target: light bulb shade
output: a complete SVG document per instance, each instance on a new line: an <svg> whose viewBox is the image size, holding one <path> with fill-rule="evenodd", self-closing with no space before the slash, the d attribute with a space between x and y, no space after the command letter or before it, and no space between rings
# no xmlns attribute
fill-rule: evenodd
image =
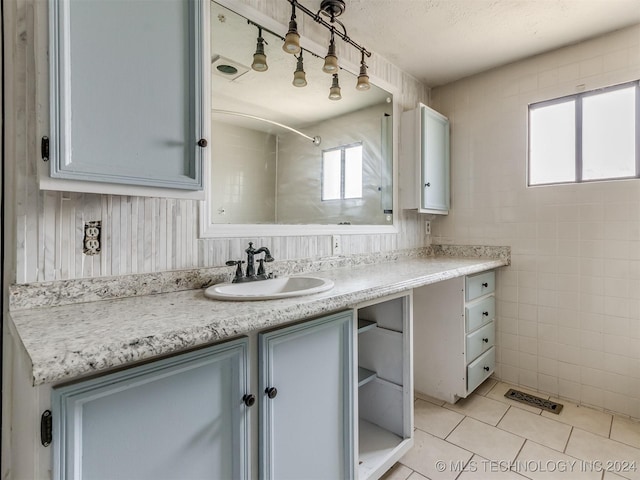
<svg viewBox="0 0 640 480"><path fill-rule="evenodd" d="M338 61L336 56L332 55L328 55L325 57L325 61L322 70L326 73L333 74L338 71Z"/></svg>
<svg viewBox="0 0 640 480"><path fill-rule="evenodd" d="M362 91L371 89L370 88L370 84L368 75L362 75L362 74L358 76L357 82L356 89Z"/></svg>
<svg viewBox="0 0 640 480"><path fill-rule="evenodd" d="M341 95L341 90L339 85L338 76L337 74L333 74L333 79L332 84L330 88L329 99L334 100L339 100L342 98Z"/></svg>
<svg viewBox="0 0 640 480"><path fill-rule="evenodd" d="M335 74L338 70L338 61L335 50L335 44L333 38L332 38L329 45L327 56L325 57L325 61L322 69L326 73L331 74Z"/></svg>
<svg viewBox="0 0 640 480"><path fill-rule="evenodd" d="M292 17L289 23L289 29L285 37L285 40L282 49L287 53L293 54L297 54L301 51L300 42L300 36L297 30L297 24L293 16Z"/></svg>
<svg viewBox="0 0 640 480"><path fill-rule="evenodd" d="M297 67L294 73L294 78L292 84L297 87L303 87L307 85L306 76L304 71L302 53L301 53L297 60Z"/></svg>
<svg viewBox="0 0 640 480"><path fill-rule="evenodd" d="M255 54L253 56L253 62L251 66L253 70L260 72L266 71L268 69L267 60L266 56L264 52L264 40L262 37L258 37L257 45Z"/></svg>
<svg viewBox="0 0 640 480"><path fill-rule="evenodd" d="M259 72L263 72L267 70L268 70L268 68L266 56L264 53L260 54L261 53L255 53L253 57L253 62L251 66L252 69Z"/></svg>
<svg viewBox="0 0 640 480"><path fill-rule="evenodd" d="M365 63L365 54L363 51L362 56L360 70L359 75L357 81L356 89L362 91L370 89L370 85L369 78L367 71L367 66Z"/></svg>
<svg viewBox="0 0 640 480"><path fill-rule="evenodd" d="M296 70L294 73L294 78L292 84L297 87L303 87L307 85L306 76L305 72L301 70Z"/></svg>

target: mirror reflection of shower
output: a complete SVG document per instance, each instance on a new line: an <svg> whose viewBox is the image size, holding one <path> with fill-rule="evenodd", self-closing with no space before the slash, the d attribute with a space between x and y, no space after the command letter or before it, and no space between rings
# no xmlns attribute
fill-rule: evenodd
<svg viewBox="0 0 640 480"><path fill-rule="evenodd" d="M298 57L282 52L282 39L270 31L281 32L276 25L264 24L260 32L254 23L213 1L211 12L212 37L211 187L209 191L208 220L212 225L339 225L393 225L393 96L374 84L367 90L357 90L357 75L346 70L340 62L341 101L330 100L327 94L334 78L322 71L324 58L304 49L305 86L301 88L293 85L298 65ZM331 164L332 174L323 171L329 167L323 152L347 148L359 144L357 160L351 152L346 160ZM263 50L266 60L259 56L259 63L266 61L267 69L260 71L251 68L256 52L262 55ZM259 32L264 44L257 47L256 38Z"/></svg>
<svg viewBox="0 0 640 480"><path fill-rule="evenodd" d="M254 115L237 112L216 109L212 109L212 114L217 114L237 116L251 119L267 123L276 126L280 127L284 129L295 133L311 141L316 146L320 145L321 141L321 136L316 136L312 137L307 135L300 131L286 125Z"/></svg>

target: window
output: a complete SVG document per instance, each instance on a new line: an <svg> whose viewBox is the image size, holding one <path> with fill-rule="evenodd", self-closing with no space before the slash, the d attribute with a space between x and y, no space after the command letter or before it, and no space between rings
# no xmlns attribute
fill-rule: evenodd
<svg viewBox="0 0 640 480"><path fill-rule="evenodd" d="M529 150L528 185L537 185L634 178L640 178L640 155L638 151L640 143L640 81L630 83L529 105Z"/></svg>
<svg viewBox="0 0 640 480"><path fill-rule="evenodd" d="M363 149L362 144L356 144L323 151L322 170L322 200L334 200L362 198L362 153Z"/></svg>

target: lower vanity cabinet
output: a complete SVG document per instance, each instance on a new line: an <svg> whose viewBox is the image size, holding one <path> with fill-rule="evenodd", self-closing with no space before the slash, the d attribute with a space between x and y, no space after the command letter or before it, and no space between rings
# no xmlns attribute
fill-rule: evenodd
<svg viewBox="0 0 640 480"><path fill-rule="evenodd" d="M248 390L248 338L241 338L236 340L163 359L114 373L52 389L53 446L53 479L154 479L248 479L249 458L247 449L249 428L243 397Z"/></svg>
<svg viewBox="0 0 640 480"><path fill-rule="evenodd" d="M465 398L495 371L495 271L486 271L478 274L455 278L414 289L414 379L416 392L425 394L454 404L460 398Z"/></svg>
<svg viewBox="0 0 640 480"><path fill-rule="evenodd" d="M61 480L166 479L246 480L250 478L279 479L355 479L355 355L353 310L339 313L244 337L93 378L55 387L50 391L53 426L53 478ZM251 392L250 376L258 375L258 391ZM258 456L251 453L253 445L258 445Z"/></svg>
<svg viewBox="0 0 640 480"><path fill-rule="evenodd" d="M413 446L413 391L411 314L412 310L411 295L403 294L364 304L357 308L358 328L358 402L358 475L358 479L378 479Z"/></svg>
<svg viewBox="0 0 640 480"><path fill-rule="evenodd" d="M258 344L260 367L259 387L260 425L260 478L276 480L347 479L354 478L354 342L353 311L349 311L258 334Z"/></svg>

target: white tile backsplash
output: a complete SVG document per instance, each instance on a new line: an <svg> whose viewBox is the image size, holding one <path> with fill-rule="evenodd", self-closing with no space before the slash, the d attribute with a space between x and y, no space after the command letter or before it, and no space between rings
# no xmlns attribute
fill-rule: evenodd
<svg viewBox="0 0 640 480"><path fill-rule="evenodd" d="M578 85L584 84L587 90L640 78L640 26L636 26L487 72L432 90L432 106L450 118L452 125L452 208L449 217L433 220L434 243L465 243L512 244L512 266L498 276L498 372L503 379L627 415L638 415L640 396L635 386L640 373L635 353L640 350L640 180L526 188L527 136L527 104L575 93Z"/></svg>

